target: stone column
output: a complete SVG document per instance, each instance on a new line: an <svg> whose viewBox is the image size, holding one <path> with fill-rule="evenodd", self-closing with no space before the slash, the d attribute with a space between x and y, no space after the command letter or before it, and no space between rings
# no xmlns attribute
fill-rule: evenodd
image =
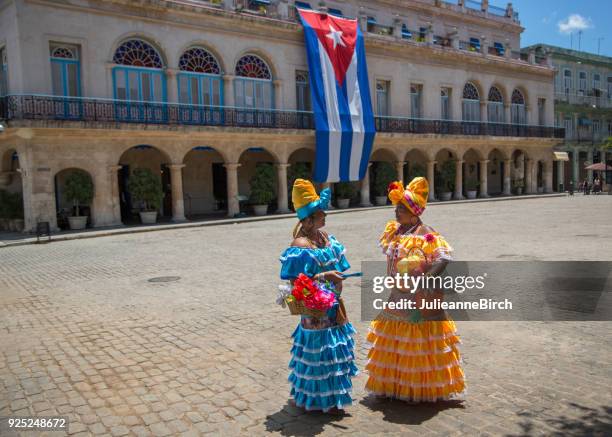
<svg viewBox="0 0 612 437"><path fill-rule="evenodd" d="M429 160L427 163L427 180L429 184L429 195L428 200L430 201L434 201L435 199L435 183L434 185L435 177L434 179L435 171L435 167L436 161L434 160Z"/></svg>
<svg viewBox="0 0 612 437"><path fill-rule="evenodd" d="M332 191L332 199L333 197L333 190L332 183L327 182L323 182L322 185L321 190L328 188ZM330 198L330 201L328 209L331 210L335 209L331 200Z"/></svg>
<svg viewBox="0 0 612 437"><path fill-rule="evenodd" d="M579 152L578 148L574 147L573 149L572 160L572 172L575 190L577 190L578 184L583 181L578 180L580 175L579 170Z"/></svg>
<svg viewBox="0 0 612 437"><path fill-rule="evenodd" d="M489 160L482 160L478 163L480 163L480 190L479 197L484 198L489 197L488 192L488 164Z"/></svg>
<svg viewBox="0 0 612 437"><path fill-rule="evenodd" d="M25 232L31 232L36 230L36 226L38 222L49 222L50 229L54 232L59 231L57 223L54 188L54 180L50 167L39 166L25 167L24 162L20 162L22 178L23 188Z"/></svg>
<svg viewBox="0 0 612 437"><path fill-rule="evenodd" d="M544 191L546 193L553 193L553 167L552 169L553 161L551 160L549 161L544 161L543 175Z"/></svg>
<svg viewBox="0 0 612 437"><path fill-rule="evenodd" d="M509 59L512 58L512 47L509 42L507 42L504 48L505 51L504 52L505 57Z"/></svg>
<svg viewBox="0 0 612 437"><path fill-rule="evenodd" d="M370 179L369 174L372 163L369 161L367 170L366 170L364 178L361 180L360 193L360 206L365 207L373 206L370 200Z"/></svg>
<svg viewBox="0 0 612 437"><path fill-rule="evenodd" d="M525 194L533 194L534 191L533 186L533 176L534 162L533 160L529 158L525 160L526 167L525 174Z"/></svg>
<svg viewBox="0 0 612 437"><path fill-rule="evenodd" d="M463 180L463 165L464 161L457 159L456 162L456 166L455 187L455 191L452 197L456 200L460 200L463 199L463 188L462 184Z"/></svg>
<svg viewBox="0 0 612 437"><path fill-rule="evenodd" d="M402 21L398 14L395 14L393 20L393 33L394 37L398 39L402 39Z"/></svg>
<svg viewBox="0 0 612 437"><path fill-rule="evenodd" d="M586 165L590 165L593 164L593 160L594 158L593 154L593 150L592 148L587 151L587 158L588 164ZM587 170L587 179L590 185L593 183L593 170Z"/></svg>
<svg viewBox="0 0 612 437"><path fill-rule="evenodd" d="M91 218L93 227L114 226L122 225L121 218L118 179L118 172L122 167L120 164L107 167L106 171L102 170L93 176L94 188L94 197L92 203L92 216Z"/></svg>
<svg viewBox="0 0 612 437"><path fill-rule="evenodd" d="M228 163L223 165L227 171L227 189L228 211L228 217L233 217L240 212L239 202L237 198L239 194L238 189L238 168L242 165L238 163Z"/></svg>
<svg viewBox="0 0 612 437"><path fill-rule="evenodd" d="M564 173L565 161L561 160L557 161L557 170L558 168L557 177L557 187L560 192L559 188L560 184L564 184L563 191L561 192L563 192L569 188L565 186L564 181Z"/></svg>
<svg viewBox="0 0 612 437"><path fill-rule="evenodd" d="M485 100L482 100L480 103L480 110L481 122L487 122L488 120L487 108L486 104L487 105Z"/></svg>
<svg viewBox="0 0 612 437"><path fill-rule="evenodd" d="M172 206L172 211L173 215L172 220L174 222L182 222L186 221L184 210L184 203L182 171L186 164L171 164L167 166L170 168L171 178Z"/></svg>
<svg viewBox="0 0 612 437"><path fill-rule="evenodd" d="M504 169L503 190L503 194L506 195L511 195L511 164L512 160L511 159L508 159L504 160Z"/></svg>
<svg viewBox="0 0 612 437"><path fill-rule="evenodd" d="M529 64L533 64L532 65L536 64L536 54L534 50L530 50L528 53L528 60Z"/></svg>
<svg viewBox="0 0 612 437"><path fill-rule="evenodd" d="M395 161L396 171L398 176L398 180L404 182L403 179L404 171L404 167L406 163L405 161L397 161L396 163Z"/></svg>
<svg viewBox="0 0 612 437"><path fill-rule="evenodd" d="M178 95L177 70L168 68L165 72L166 76L167 87L166 85L167 93L167 102L172 103L178 103L179 99L178 100Z"/></svg>
<svg viewBox="0 0 612 437"><path fill-rule="evenodd" d="M504 122L506 123L510 123L512 122L511 109L511 104L508 102L504 102Z"/></svg>
<svg viewBox="0 0 612 437"><path fill-rule="evenodd" d="M290 212L288 205L288 196L287 173L287 168L291 165L287 163L280 163L275 165L277 170L278 192L278 206L277 213L286 213Z"/></svg>
<svg viewBox="0 0 612 437"><path fill-rule="evenodd" d="M234 75L223 75L223 100L225 106L235 106L235 95L233 83L234 83Z"/></svg>

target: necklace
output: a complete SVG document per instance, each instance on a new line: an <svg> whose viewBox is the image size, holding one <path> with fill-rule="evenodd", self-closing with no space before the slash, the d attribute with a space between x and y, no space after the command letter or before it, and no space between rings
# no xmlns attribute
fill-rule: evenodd
<svg viewBox="0 0 612 437"><path fill-rule="evenodd" d="M398 228L397 233L400 235L404 235L410 233L412 233L421 223L420 219L413 225L408 225L411 226L404 231L405 225L400 225Z"/></svg>
<svg viewBox="0 0 612 437"><path fill-rule="evenodd" d="M308 240L310 244L318 248L319 248L325 245L325 240L324 242L321 238L321 234L317 229L315 232L316 236L313 238L305 233L304 232L304 237Z"/></svg>

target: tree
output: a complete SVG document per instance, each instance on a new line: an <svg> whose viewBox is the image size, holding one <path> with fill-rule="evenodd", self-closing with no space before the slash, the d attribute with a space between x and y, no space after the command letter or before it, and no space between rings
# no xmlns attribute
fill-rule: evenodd
<svg viewBox="0 0 612 437"><path fill-rule="evenodd" d="M144 211L153 211L159 209L164 195L161 181L150 169L136 168L130 176L128 183L128 189L133 199L144 203Z"/></svg>
<svg viewBox="0 0 612 437"><path fill-rule="evenodd" d="M81 170L73 170L65 181L64 196L67 201L71 202L76 209L76 217L80 216L80 205L86 205L90 203L93 198L94 191L93 188L93 183L90 176L85 172Z"/></svg>

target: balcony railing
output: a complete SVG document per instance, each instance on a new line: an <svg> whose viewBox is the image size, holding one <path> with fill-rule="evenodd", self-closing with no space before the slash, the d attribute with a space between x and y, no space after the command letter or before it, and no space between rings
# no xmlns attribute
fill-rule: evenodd
<svg viewBox="0 0 612 437"><path fill-rule="evenodd" d="M607 93L603 93L599 96L575 94L571 93L555 93L555 99L557 102L566 103L573 105L577 105L594 107L599 108L612 108L612 98L608 97Z"/></svg>
<svg viewBox="0 0 612 437"><path fill-rule="evenodd" d="M162 125L207 126L282 129L314 129L314 121L312 112L193 105L172 103L140 102L107 99L77 98L37 95L12 95L0 98L0 119L11 120L30 120L102 123L132 123ZM419 134L512 136L525 137L564 138L564 129L544 126L513 125L509 124L420 119L396 117L376 116L375 120L376 130L380 132Z"/></svg>

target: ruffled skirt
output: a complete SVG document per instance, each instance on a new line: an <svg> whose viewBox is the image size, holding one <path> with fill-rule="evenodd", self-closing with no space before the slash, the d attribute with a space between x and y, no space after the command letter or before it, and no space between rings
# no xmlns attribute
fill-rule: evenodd
<svg viewBox="0 0 612 437"><path fill-rule="evenodd" d="M354 360L354 341L352 337L355 331L350 322L346 324L318 330L304 329L300 323L292 335L294 342L291 352L292 356L289 365L291 371L288 379L291 385L291 395L294 399L297 406L310 410L321 410L325 412L334 407L341 409L345 406L352 404L351 392L352 388L351 378L358 373Z"/></svg>
<svg viewBox="0 0 612 437"><path fill-rule="evenodd" d="M366 390L377 395L390 397L414 402L462 399L466 388L460 355L457 346L460 341L453 321L422 321L416 323L390 319L382 315L372 322L367 338L371 346L366 367L369 376L366 386Z"/></svg>

